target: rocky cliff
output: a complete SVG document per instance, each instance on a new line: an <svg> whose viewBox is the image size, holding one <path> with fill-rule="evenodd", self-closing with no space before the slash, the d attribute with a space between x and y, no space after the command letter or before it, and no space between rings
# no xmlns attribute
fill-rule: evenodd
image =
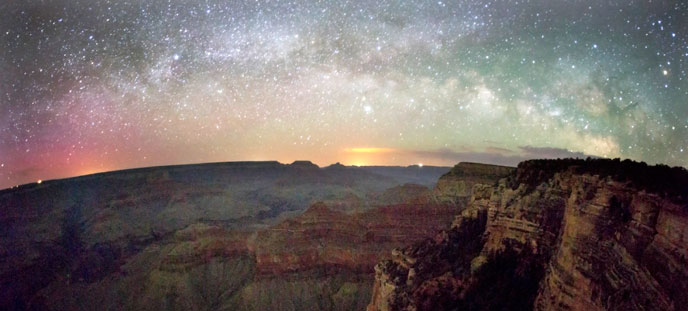
<svg viewBox="0 0 688 311"><path fill-rule="evenodd" d="M390 188L370 199L378 207L360 212L346 213L321 202L314 205L301 215L259 232L254 244L257 270L269 274L280 274L308 270L316 268L342 268L349 271L372 273L375 265L381 258L389 258L392 249L430 237L451 223L452 219L465 208L473 189L467 186L482 185L493 185L501 178L512 172L515 168L473 163L459 163L449 172L440 177L436 186L432 191L421 185L409 183Z"/></svg>
<svg viewBox="0 0 688 311"><path fill-rule="evenodd" d="M438 234L434 238L394 252L394 258L378 263L371 302L367 310L680 310L688 310L686 291L688 287L688 174L684 169L615 160L545 160L522 162L518 169L494 187L476 184L467 208L455 220L449 229Z"/></svg>
<svg viewBox="0 0 688 311"><path fill-rule="evenodd" d="M479 184L483 184L492 185L495 181L505 177L514 171L514 167L509 167L467 162L461 162L456 165L439 179L433 192L436 198L441 202L454 202L458 199L466 199L470 197L474 185Z"/></svg>
<svg viewBox="0 0 688 311"><path fill-rule="evenodd" d="M372 273L375 265L380 259L385 258L393 248L431 236L436 232L450 224L458 209L452 205L424 204L401 204L382 207L359 213L348 214L332 210L322 203L316 203L300 216L285 221L266 230L260 231L255 240L256 267L259 272L266 274L281 274L309 270L316 268L344 269L355 272Z"/></svg>

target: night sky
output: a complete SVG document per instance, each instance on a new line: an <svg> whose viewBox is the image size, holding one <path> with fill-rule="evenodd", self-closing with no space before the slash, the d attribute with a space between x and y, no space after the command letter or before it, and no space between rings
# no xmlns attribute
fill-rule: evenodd
<svg viewBox="0 0 688 311"><path fill-rule="evenodd" d="M462 160L513 165L526 158L578 156L618 157L688 167L688 1L367 1L187 1L183 0L77 1L2 0L0 4L0 188L45 179L142 166L220 161L309 159L318 164L387 165L429 164L450 166Z"/></svg>

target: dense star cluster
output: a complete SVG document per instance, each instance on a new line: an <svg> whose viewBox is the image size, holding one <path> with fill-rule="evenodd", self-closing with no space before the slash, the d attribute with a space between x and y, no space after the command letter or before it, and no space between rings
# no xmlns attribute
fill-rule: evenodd
<svg viewBox="0 0 688 311"><path fill-rule="evenodd" d="M284 161L305 158L322 165L339 161L346 164L453 164L462 159L511 165L525 158L576 156L618 157L688 166L688 3L681 1L579 1L526 0L510 1L254 1L131 0L127 1L30 0L0 2L0 188L31 181L133 167L194 162L274 159Z"/></svg>

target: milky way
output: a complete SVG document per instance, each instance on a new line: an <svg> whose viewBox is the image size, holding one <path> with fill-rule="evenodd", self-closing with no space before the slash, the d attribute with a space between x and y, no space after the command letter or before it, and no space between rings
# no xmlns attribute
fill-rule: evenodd
<svg viewBox="0 0 688 311"><path fill-rule="evenodd" d="M688 166L688 3L677 1L307 1L198 1L24 1L8 0L0 5L0 188L40 179L72 176L101 171L154 165L237 160L281 160L309 159L323 166L331 163L404 165L420 162L447 166L463 160L512 165L525 158L579 156L618 157L672 165Z"/></svg>

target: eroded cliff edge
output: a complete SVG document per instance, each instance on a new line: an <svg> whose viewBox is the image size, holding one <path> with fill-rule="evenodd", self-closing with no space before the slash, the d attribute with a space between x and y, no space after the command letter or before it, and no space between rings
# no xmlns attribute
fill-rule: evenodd
<svg viewBox="0 0 688 311"><path fill-rule="evenodd" d="M635 161L599 160L538 160L522 162L515 172L495 186L476 183L467 208L455 220L449 229L428 240L394 252L392 259L381 262L376 267L376 278L369 310L595 310L688 310L688 261L688 174L685 169L662 166L649 166Z"/></svg>

